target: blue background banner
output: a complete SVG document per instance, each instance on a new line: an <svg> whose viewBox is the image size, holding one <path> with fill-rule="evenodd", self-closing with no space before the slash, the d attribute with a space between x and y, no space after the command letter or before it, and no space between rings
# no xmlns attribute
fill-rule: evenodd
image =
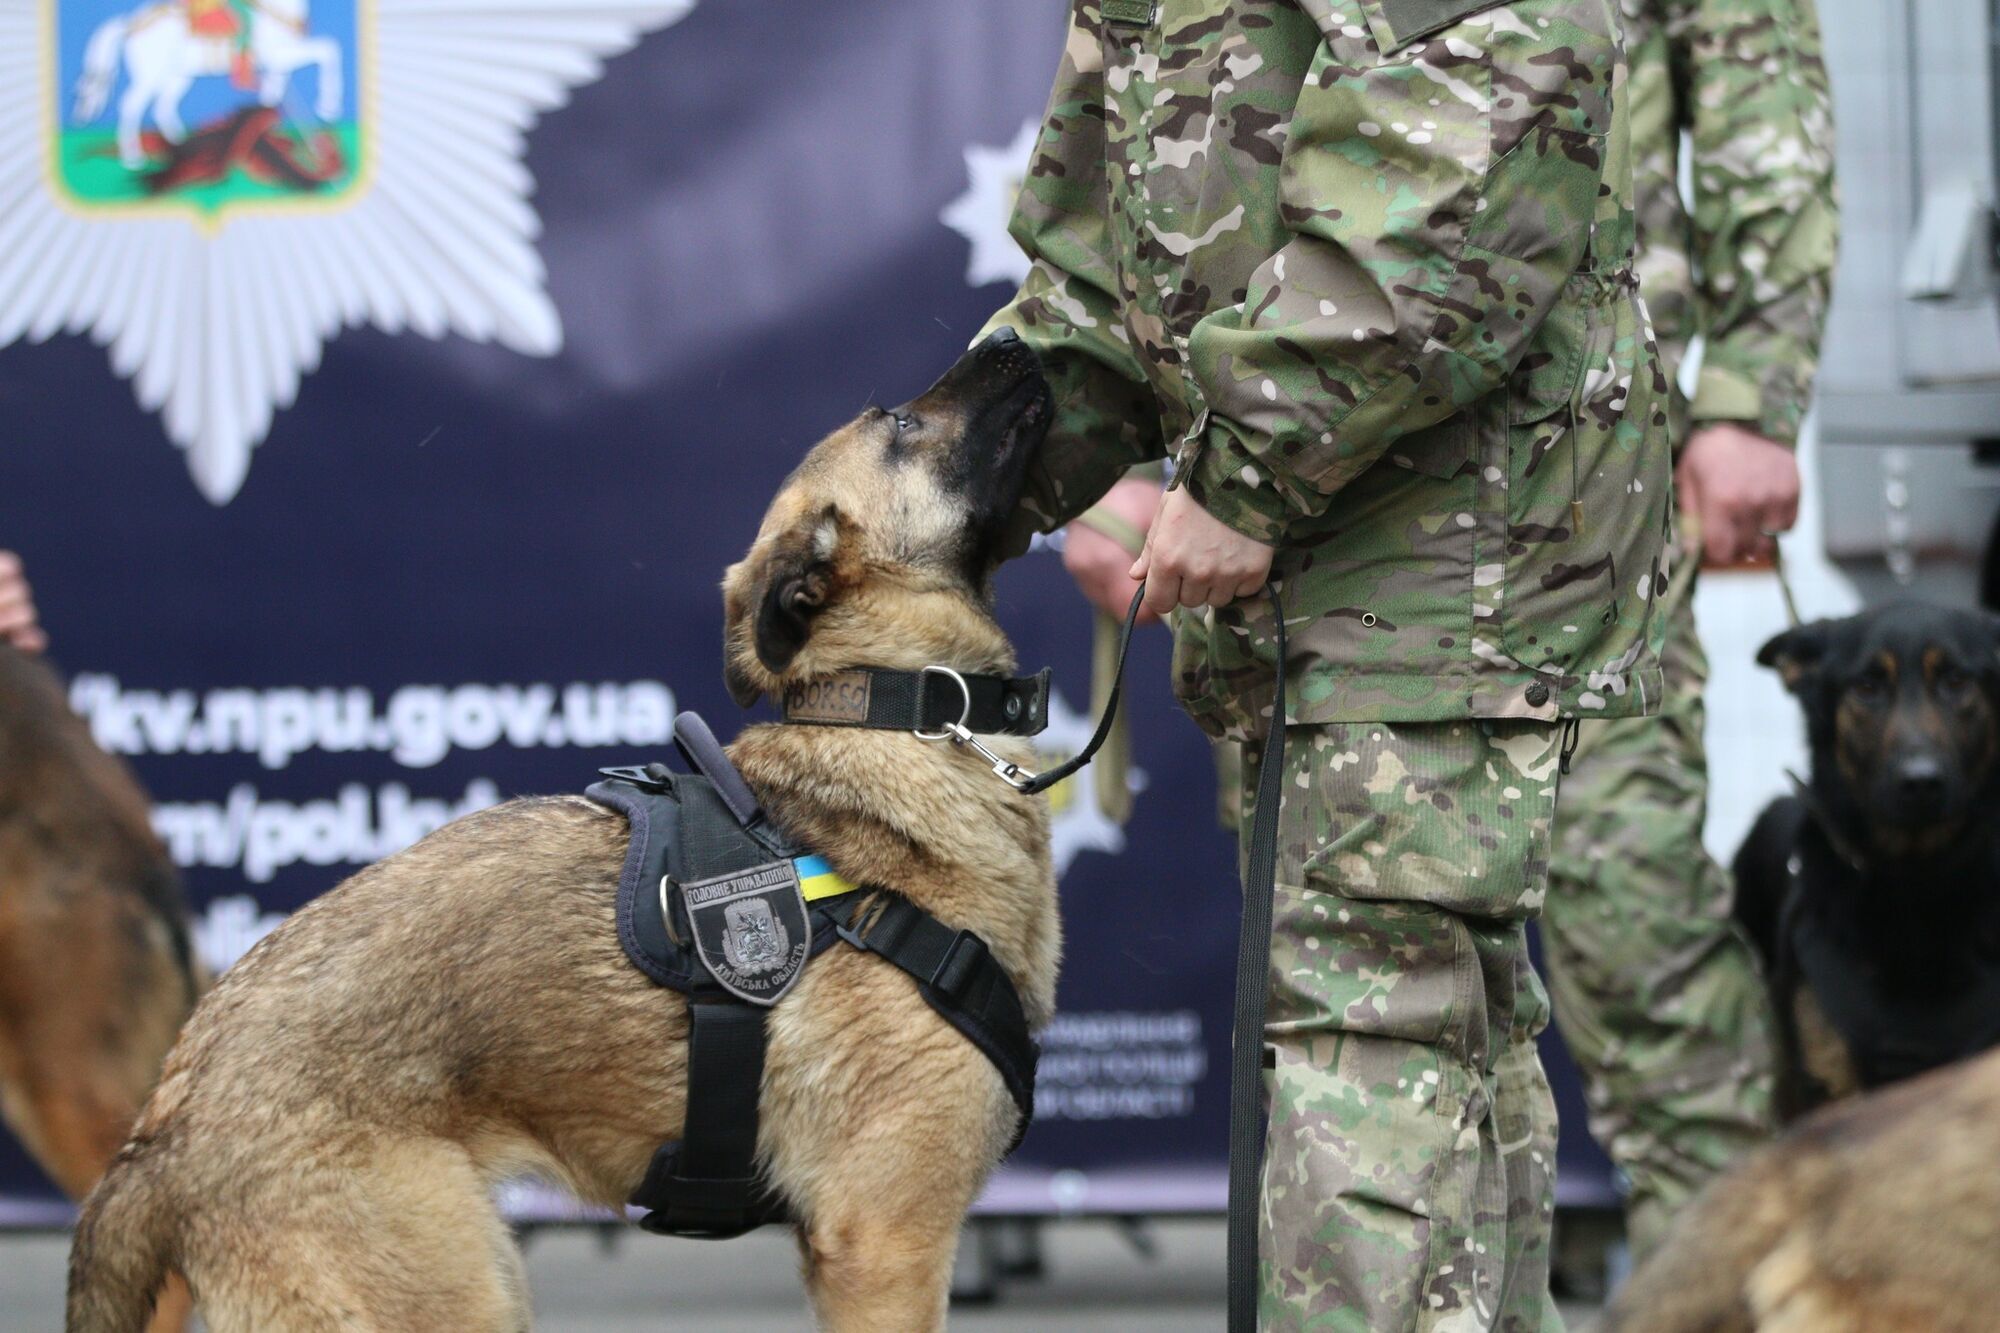
<svg viewBox="0 0 2000 1333"><path fill-rule="evenodd" d="M725 737L740 724L720 680L720 573L748 545L767 500L806 447L867 403L908 399L950 362L1009 291L1004 216L1062 42L1062 0L968 6L897 0L701 2L680 22L648 36L527 136L540 255L564 339L553 357L366 327L340 333L256 450L243 488L219 508L198 492L177 449L92 342L74 335L0 349L0 544L23 554L75 705L142 776L187 879L204 953L226 962L272 921L452 813L514 794L582 790L599 765L662 757L673 708L701 710ZM1165 633L1155 630L1135 644L1130 700L1142 789L1123 833L1096 814L1086 783L1057 793L1067 956L1036 1126L988 1199L1008 1210L1179 1211L1222 1203L1230 972L1238 902L1233 846L1216 827L1209 749L1168 698ZM1089 614L1051 551L1041 549L1002 572L998 611L1028 668L1051 665L1064 706L1051 742L1074 747L1088 730ZM0 1142L0 1195L17 1202L54 1196L11 1142ZM1566 1156L1565 1198L1604 1194L1603 1166ZM1572 1097L1566 1155L1583 1142Z"/></svg>

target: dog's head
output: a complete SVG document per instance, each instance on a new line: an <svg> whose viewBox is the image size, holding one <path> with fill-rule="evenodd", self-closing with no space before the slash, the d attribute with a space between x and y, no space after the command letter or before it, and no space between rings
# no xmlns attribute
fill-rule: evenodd
<svg viewBox="0 0 2000 1333"><path fill-rule="evenodd" d="M1010 331L1001 330L977 345L917 399L896 408L871 408L815 446L773 500L750 552L725 574L725 670L731 694L744 705L792 680L804 680L860 665L915 669L933 662L986 671L1010 669L1011 652L991 617L991 582L1005 525L1020 501L1028 463L1046 434L1053 403L1034 354Z"/></svg>
<svg viewBox="0 0 2000 1333"><path fill-rule="evenodd" d="M1882 850L1907 853L1933 850L1952 836L1995 779L2000 749L2000 622L1983 613L1911 603L1886 607L1844 619L1814 622L1780 634L1762 647L1757 661L1777 670L1806 713L1816 787L1845 796L1843 813L1857 816Z"/></svg>

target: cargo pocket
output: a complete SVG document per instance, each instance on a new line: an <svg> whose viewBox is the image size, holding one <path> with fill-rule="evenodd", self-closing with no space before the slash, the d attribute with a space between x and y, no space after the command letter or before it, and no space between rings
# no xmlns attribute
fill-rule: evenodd
<svg viewBox="0 0 2000 1333"><path fill-rule="evenodd" d="M1541 327L1510 381L1504 574L1506 594L1501 603L1502 645L1510 657L1534 670L1572 676L1584 669L1574 645L1598 643L1602 629L1618 620L1618 572L1606 534L1591 532L1591 516L1583 502L1590 475L1600 469L1616 423L1587 412L1594 369L1615 373L1611 357L1616 331L1611 312L1600 302L1601 280L1594 274L1578 274Z"/></svg>

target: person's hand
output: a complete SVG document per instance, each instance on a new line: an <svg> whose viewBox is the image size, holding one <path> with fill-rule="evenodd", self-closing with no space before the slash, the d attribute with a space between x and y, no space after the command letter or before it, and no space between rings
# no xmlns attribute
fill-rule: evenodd
<svg viewBox="0 0 2000 1333"><path fill-rule="evenodd" d="M1122 621L1140 584L1131 573L1135 553L1112 537L1080 520L1066 526L1062 561L1085 597L1098 609ZM1159 505L1161 484L1146 478L1126 478L1114 484L1095 508L1106 510L1142 537ZM1157 613L1142 608L1137 623L1142 625L1159 619Z"/></svg>
<svg viewBox="0 0 2000 1333"><path fill-rule="evenodd" d="M46 636L39 626L31 592L18 557L11 552L0 551L0 638L25 652L39 652L46 647Z"/></svg>
<svg viewBox="0 0 2000 1333"><path fill-rule="evenodd" d="M1183 487L1166 492L1148 532L1145 549L1131 568L1130 577L1146 581L1145 609L1161 615L1178 606L1222 606L1257 593L1267 583L1274 548L1240 533L1208 514Z"/></svg>
<svg viewBox="0 0 2000 1333"><path fill-rule="evenodd" d="M1734 423L1715 423L1695 429L1683 451L1676 470L1679 504L1699 537L1704 566L1724 566L1775 553L1775 538L1766 534L1788 531L1797 519L1801 479L1793 451Z"/></svg>

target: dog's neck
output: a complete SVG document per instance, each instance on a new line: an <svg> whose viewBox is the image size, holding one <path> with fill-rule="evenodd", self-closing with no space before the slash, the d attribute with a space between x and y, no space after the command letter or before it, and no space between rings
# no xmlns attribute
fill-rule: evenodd
<svg viewBox="0 0 2000 1333"><path fill-rule="evenodd" d="M2000 838L1982 822L1968 816L1954 838L1933 845L1881 840L1869 835L1865 812L1839 792L1814 784L1824 812L1809 819L1801 835L1802 878L1811 891L1802 905L1851 956L1866 963L1876 984L1891 992L1929 992L1963 985L1968 972L2000 965L2000 895L1989 888L2000 879ZM1841 839L1861 854L1857 866L1829 834L1828 823L1847 833ZM1993 809L1994 792L1982 792L1972 809Z"/></svg>
<svg viewBox="0 0 2000 1333"><path fill-rule="evenodd" d="M729 746L730 757L779 825L806 846L834 860L837 871L864 886L880 886L901 893L949 926L979 932L1020 989L1032 1024L1039 1026L1052 1013L1053 995L1045 992L1054 967L1037 965L1042 952L1054 949L1053 876L1050 869L1046 803L1007 788L976 756L946 742L926 742L907 732L774 723L750 726ZM1024 741L998 740L993 745L1024 764L1032 758Z"/></svg>

